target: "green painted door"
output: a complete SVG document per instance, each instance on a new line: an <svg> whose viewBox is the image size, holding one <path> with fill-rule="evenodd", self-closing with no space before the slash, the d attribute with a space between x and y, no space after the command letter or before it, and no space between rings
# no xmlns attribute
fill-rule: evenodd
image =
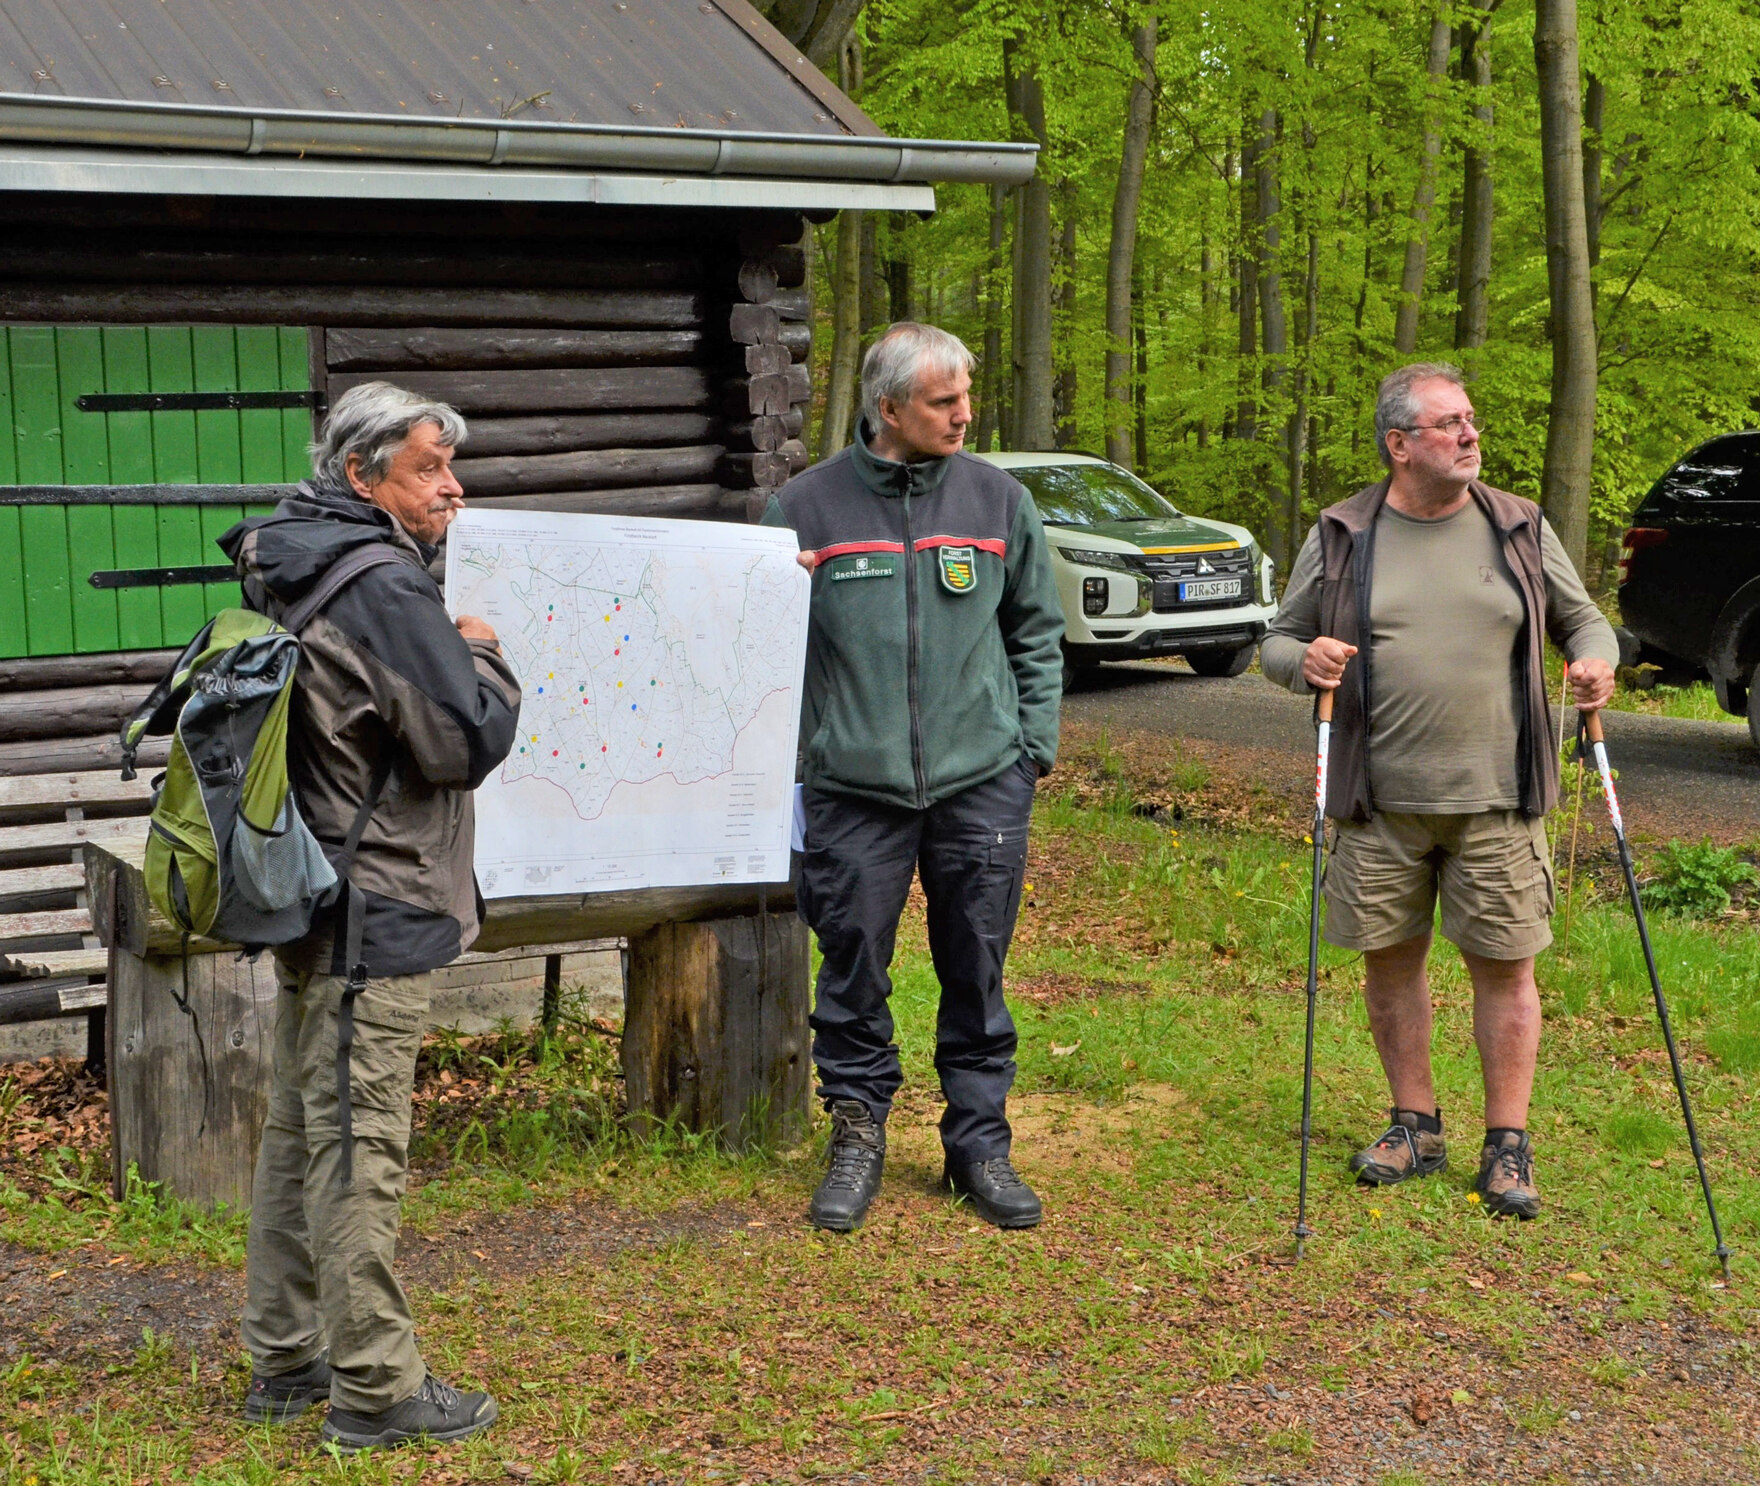
<svg viewBox="0 0 1760 1486"><path fill-rule="evenodd" d="M310 415L305 409L91 413L75 406L81 394L301 390L309 389L308 332L298 328L205 326L10 326L0 326L0 485L234 484L294 482L307 476ZM0 658L182 646L216 610L239 602L236 583L95 590L87 580L95 570L211 565L224 561L212 541L246 513L242 506L8 504L0 487Z"/></svg>

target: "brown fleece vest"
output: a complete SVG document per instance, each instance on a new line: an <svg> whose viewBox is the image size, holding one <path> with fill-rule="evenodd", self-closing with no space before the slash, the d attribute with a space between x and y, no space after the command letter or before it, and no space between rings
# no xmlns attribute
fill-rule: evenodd
<svg viewBox="0 0 1760 1486"><path fill-rule="evenodd" d="M1320 633L1357 646L1334 703L1327 815L1364 822L1373 815L1372 772L1367 726L1374 686L1367 621L1370 610L1375 526L1390 485L1385 479L1322 512L1319 521L1322 560ZM1474 481L1468 490L1498 534L1503 555L1521 593L1526 618L1517 642L1521 671L1521 705L1518 744L1518 774L1523 814L1544 816L1557 802L1559 774L1543 665L1543 640L1548 624L1541 552L1541 512L1534 503Z"/></svg>

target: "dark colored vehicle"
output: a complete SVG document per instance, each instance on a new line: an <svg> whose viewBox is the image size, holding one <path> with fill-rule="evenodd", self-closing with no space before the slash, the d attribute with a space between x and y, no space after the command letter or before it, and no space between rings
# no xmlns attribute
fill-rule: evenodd
<svg viewBox="0 0 1760 1486"><path fill-rule="evenodd" d="M1709 675L1722 708L1747 719L1752 737L1760 745L1760 688L1755 673L1760 664L1760 431L1720 435L1695 449L1661 477L1638 509L1624 538L1619 595L1623 622L1642 645L1641 656L1671 669Z"/></svg>

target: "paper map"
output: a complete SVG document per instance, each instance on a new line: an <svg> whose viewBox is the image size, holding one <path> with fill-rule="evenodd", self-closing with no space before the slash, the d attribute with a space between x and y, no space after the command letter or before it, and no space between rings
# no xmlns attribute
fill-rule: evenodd
<svg viewBox="0 0 1760 1486"><path fill-rule="evenodd" d="M575 893L732 881L779 882L788 878L794 768L810 586L791 531L727 523L466 509L448 535L446 598L452 615L475 614L491 624L524 690L515 749L477 791L476 868L485 897Z"/></svg>

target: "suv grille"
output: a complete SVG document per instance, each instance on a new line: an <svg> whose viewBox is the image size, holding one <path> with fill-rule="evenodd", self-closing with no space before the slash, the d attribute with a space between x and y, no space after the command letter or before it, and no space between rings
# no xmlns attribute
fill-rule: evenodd
<svg viewBox="0 0 1760 1486"><path fill-rule="evenodd" d="M1154 579L1153 612L1161 613L1240 604L1252 601L1254 594L1254 574L1249 549L1238 547L1221 551L1149 554L1129 559L1133 567ZM1180 582L1205 579L1239 579L1241 588L1235 597L1203 599L1180 602Z"/></svg>

